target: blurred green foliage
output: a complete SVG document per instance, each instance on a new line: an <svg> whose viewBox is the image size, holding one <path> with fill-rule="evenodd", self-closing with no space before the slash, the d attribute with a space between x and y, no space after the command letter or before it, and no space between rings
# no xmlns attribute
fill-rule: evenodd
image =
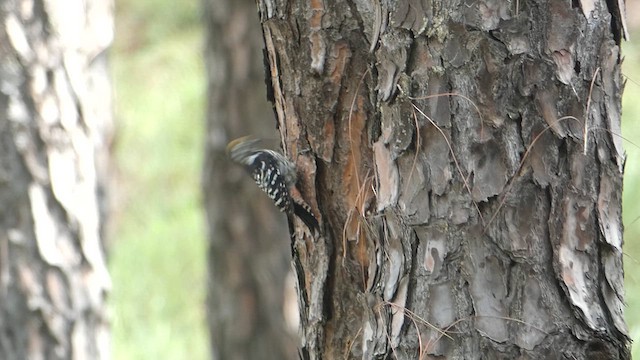
<svg viewBox="0 0 640 360"><path fill-rule="evenodd" d="M116 39L112 53L112 71L116 96L116 129L115 168L117 180L110 261L113 284L111 299L113 326L113 358L118 360L159 359L209 359L209 349L205 318L206 270L206 249L199 188L204 136L205 80L202 58L202 28L199 16L199 1L191 0L182 2L143 0L136 1L118 0L116 4Z"/></svg>
<svg viewBox="0 0 640 360"><path fill-rule="evenodd" d="M623 220L625 227L625 243L624 247L625 257L625 284L627 308L626 317L631 336L634 341L633 354L633 359L640 359L640 272L640 244L636 241L640 235L640 202L638 190L638 181L640 174L640 125L638 121L640 113L640 44L637 40L640 36L640 32L636 31L631 37L634 41L623 44L623 53L625 57L623 65L623 74L626 79L626 84L623 99L623 133L627 158L625 166L625 173L623 195Z"/></svg>
<svg viewBox="0 0 640 360"><path fill-rule="evenodd" d="M117 144L115 155L118 189L110 264L114 286L111 298L113 318L113 354L115 360L142 359L207 359L209 354L204 305L206 290L206 248L204 236L204 220L200 204L199 185L204 135L204 108L205 77L202 61L202 29L199 16L199 1L191 0L178 3L167 0L116 0L116 40L112 53L113 76L116 93ZM640 205L637 182L640 171L640 100L640 45L637 41L624 44L625 63L622 71L627 79L623 105L623 133L627 155L624 195L625 251L627 318L633 340L640 343L640 274L635 273L640 266L640 245L636 240L640 234ZM634 346L634 358L640 358L640 348Z"/></svg>

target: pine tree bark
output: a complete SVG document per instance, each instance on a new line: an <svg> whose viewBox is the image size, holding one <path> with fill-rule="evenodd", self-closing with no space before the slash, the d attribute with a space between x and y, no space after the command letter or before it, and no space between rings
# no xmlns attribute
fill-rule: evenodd
<svg viewBox="0 0 640 360"><path fill-rule="evenodd" d="M302 353L304 359L362 358L533 359L629 359L629 340L623 314L621 196L624 156L620 136L621 63L620 44L624 28L619 2L554 0L519 2L481 1L280 1L260 0L258 5L270 68L275 107L286 154L298 164L301 192L325 227L318 239L298 230L293 246L300 298Z"/></svg>
<svg viewBox="0 0 640 360"><path fill-rule="evenodd" d="M205 203L209 227L209 261L208 320L211 333L213 359L295 359L297 345L296 328L286 324L285 312L297 316L296 294L286 297L286 281L290 268L290 245L285 219L266 196L262 194L242 169L228 160L225 151L227 142L241 136L251 135L264 138L277 138L272 108L266 100L265 80L262 50L263 44L254 0L209 0L204 3L204 9L207 39L206 48L206 66L208 74L207 146L203 180Z"/></svg>
<svg viewBox="0 0 640 360"><path fill-rule="evenodd" d="M107 179L106 169L112 124L111 91L106 55L113 38L112 2L91 0L82 4L54 1L5 1L0 11L0 82L0 204L0 354L2 359L108 359L110 346L105 301L111 280L105 264L102 236L106 205L105 191Z"/></svg>

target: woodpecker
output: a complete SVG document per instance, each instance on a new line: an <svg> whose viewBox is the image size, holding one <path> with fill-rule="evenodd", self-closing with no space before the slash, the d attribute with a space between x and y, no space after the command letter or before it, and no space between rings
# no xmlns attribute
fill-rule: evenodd
<svg viewBox="0 0 640 360"><path fill-rule="evenodd" d="M231 160L243 166L261 190L271 198L280 211L286 213L291 226L290 216L294 215L301 219L314 234L319 228L317 220L311 211L310 207L301 200L294 199L291 194L297 183L297 175L295 165L283 155L275 151L258 147L260 140L247 137L243 137L230 142L227 147L227 151Z"/></svg>

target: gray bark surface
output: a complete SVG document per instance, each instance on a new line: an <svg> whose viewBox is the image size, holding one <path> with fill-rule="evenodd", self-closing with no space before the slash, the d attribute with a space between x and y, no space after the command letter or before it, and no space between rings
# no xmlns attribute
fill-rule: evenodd
<svg viewBox="0 0 640 360"><path fill-rule="evenodd" d="M266 100L265 78L262 51L262 39L254 0L209 0L204 2L204 10L207 40L206 47L206 65L208 76L208 93L206 157L203 178L203 185L209 232L209 285L207 306L213 359L295 359L297 341L295 328L291 329L285 322L285 311L297 315L296 295L286 297L286 278L290 268L290 245L285 218L266 195L261 192L242 168L230 162L225 151L226 145L230 140L247 135L277 139L272 108Z"/></svg>
<svg viewBox="0 0 640 360"><path fill-rule="evenodd" d="M629 359L629 340L623 316L623 292L621 196L624 155L620 133L621 65L620 42L625 29L618 3L588 1L466 1L261 1L257 1L268 57L276 111L286 153L298 166L302 194L324 225L324 235L315 239L299 231L293 245L301 308L303 358L415 359L420 358L477 359Z"/></svg>
<svg viewBox="0 0 640 360"><path fill-rule="evenodd" d="M38 359L108 359L110 351L108 323L105 302L111 284L105 262L102 238L105 210L106 169L112 128L112 98L106 55L113 38L113 5L110 1L90 0L82 4L46 0L41 2L4 1L0 14L0 195L0 358L9 360Z"/></svg>

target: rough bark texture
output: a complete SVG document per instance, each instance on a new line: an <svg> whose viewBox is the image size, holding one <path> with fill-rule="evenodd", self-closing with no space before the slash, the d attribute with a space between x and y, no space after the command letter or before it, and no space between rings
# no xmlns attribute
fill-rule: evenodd
<svg viewBox="0 0 640 360"><path fill-rule="evenodd" d="M112 122L111 90L105 52L112 42L113 30L112 2L107 0L90 0L82 3L52 0L38 1L17 1L4 1L0 13L0 110L0 252L0 354L2 359L109 359L108 323L105 312L105 300L110 284L101 240L104 218L106 167Z"/></svg>
<svg viewBox="0 0 640 360"><path fill-rule="evenodd" d="M464 2L413 0L385 1L262 1L258 2L269 62L275 104L286 153L298 164L302 192L324 225L324 236L315 239L298 234L293 245L301 305L302 357L314 359L362 358L535 359L629 359L629 340L623 314L621 195L624 156L620 136L621 59L619 49L623 26L617 1L468 1Z"/></svg>
<svg viewBox="0 0 640 360"><path fill-rule="evenodd" d="M284 314L287 310L297 316L296 296L290 295L287 303L285 296L285 280L290 269L290 247L285 218L255 185L242 169L228 160L225 151L227 141L247 135L277 139L272 108L266 101L262 50L263 44L254 0L208 0L204 2L205 20L207 26L206 63L208 74L208 124L206 158L203 183L209 228L209 272L208 313L213 359L290 359L296 355L296 329L286 325Z"/></svg>

